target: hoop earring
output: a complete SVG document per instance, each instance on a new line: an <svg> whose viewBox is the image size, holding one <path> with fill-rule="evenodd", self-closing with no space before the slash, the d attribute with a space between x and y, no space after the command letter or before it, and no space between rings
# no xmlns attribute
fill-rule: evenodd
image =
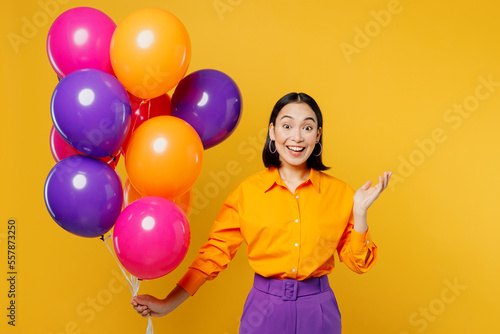
<svg viewBox="0 0 500 334"><path fill-rule="evenodd" d="M321 155L322 151L322 147L321 142L316 143L319 144L320 148L320 152L317 154L312 154L317 157Z"/></svg>
<svg viewBox="0 0 500 334"><path fill-rule="evenodd" d="M277 150L276 151L276 147L274 151L273 152L272 147L271 145L273 141L274 143L274 140L270 140L269 143L269 152L270 150L271 154L275 154Z"/></svg>

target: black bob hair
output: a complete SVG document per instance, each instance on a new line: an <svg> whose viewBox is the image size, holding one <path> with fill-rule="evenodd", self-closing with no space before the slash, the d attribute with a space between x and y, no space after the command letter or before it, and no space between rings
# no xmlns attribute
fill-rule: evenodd
<svg viewBox="0 0 500 334"><path fill-rule="evenodd" d="M293 103L306 103L315 113L318 123L318 129L323 127L323 120L321 111L318 105L314 99L305 93L288 93L279 99L272 110L268 126L271 124L276 125L276 119L281 109L288 104ZM279 168L281 164L280 158L278 152L270 153L269 146L271 140L268 131L266 141L263 149L262 156L263 162L266 168L273 167ZM312 168L319 171L323 171L329 169L329 167L325 166L322 161L322 154L316 155L320 148L316 146L307 161L307 167ZM319 143L322 143L322 137L321 135Z"/></svg>

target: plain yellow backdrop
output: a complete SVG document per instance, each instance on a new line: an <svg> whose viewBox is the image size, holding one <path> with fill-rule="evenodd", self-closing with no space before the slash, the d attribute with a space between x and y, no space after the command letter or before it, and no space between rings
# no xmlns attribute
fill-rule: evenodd
<svg viewBox="0 0 500 334"><path fill-rule="evenodd" d="M1 17L1 172L0 231L1 253L0 315L2 332L13 333L142 333L148 322L135 314L129 303L131 296L120 271L101 240L81 238L62 230L50 217L44 205L43 184L54 163L49 149L50 97L58 81L44 52L47 32L55 18L69 8L91 6L108 14L117 24L132 11L147 6L168 9L185 24L192 40L192 59L188 73L205 68L219 69L233 78L240 87L244 104L241 122L231 138L206 152L202 173L195 186L195 200L190 222L192 233L191 246L184 262L168 276L142 283L139 293L150 293L162 298L176 284L206 238L212 222L225 198L239 181L263 168L260 156L270 111L278 98L291 91L303 91L315 97L324 114L324 158L330 173L357 188L369 179L375 182L384 170L394 170L391 185L369 211L369 224L380 255L378 264L366 275L357 275L340 264L329 277L342 312L344 333L408 334L477 333L498 333L499 226L498 209L500 182L499 172L500 66L498 2L485 0L472 1L388 0L367 1L245 0L95 1L65 0L4 1ZM245 297L253 281L243 245L228 269L169 316L153 320L155 333L236 334ZM9 219L15 219L17 227L16 327L8 326L7 228ZM126 177L122 159L118 168L123 181Z"/></svg>

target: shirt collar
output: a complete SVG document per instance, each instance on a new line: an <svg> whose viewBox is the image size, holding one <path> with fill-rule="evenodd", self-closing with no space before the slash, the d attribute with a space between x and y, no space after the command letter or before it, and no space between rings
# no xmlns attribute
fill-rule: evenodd
<svg viewBox="0 0 500 334"><path fill-rule="evenodd" d="M286 187L286 185L279 174L278 168L274 167L268 168L264 178L264 192L268 191L276 185ZM320 176L321 178L320 172L312 168L311 168L309 177L306 183L310 182L318 193L320 192Z"/></svg>

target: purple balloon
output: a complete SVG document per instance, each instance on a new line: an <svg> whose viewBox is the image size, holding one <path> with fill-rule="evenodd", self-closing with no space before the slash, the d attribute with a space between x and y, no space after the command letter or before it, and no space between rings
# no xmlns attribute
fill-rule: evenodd
<svg viewBox="0 0 500 334"><path fill-rule="evenodd" d="M74 155L59 161L50 171L45 183L44 194L46 207L56 223L64 229L76 235L84 237L96 237L107 233L114 225L122 209L123 191L119 176L113 169L104 162L94 158L82 155Z"/></svg>
<svg viewBox="0 0 500 334"><path fill-rule="evenodd" d="M131 119L131 105L126 90L116 78L107 72L95 69L84 69L72 72L60 81L53 92L51 104L51 115L56 129L63 139L76 149L85 154L97 157L107 157L118 153L129 131Z"/></svg>
<svg viewBox="0 0 500 334"><path fill-rule="evenodd" d="M172 97L171 106L171 114L184 120L190 124L196 130L202 141L205 149L215 146L224 140L234 131L240 119L242 103L240 92L235 82L228 76L220 71L209 69L204 69L192 73L181 80L178 85Z"/></svg>

